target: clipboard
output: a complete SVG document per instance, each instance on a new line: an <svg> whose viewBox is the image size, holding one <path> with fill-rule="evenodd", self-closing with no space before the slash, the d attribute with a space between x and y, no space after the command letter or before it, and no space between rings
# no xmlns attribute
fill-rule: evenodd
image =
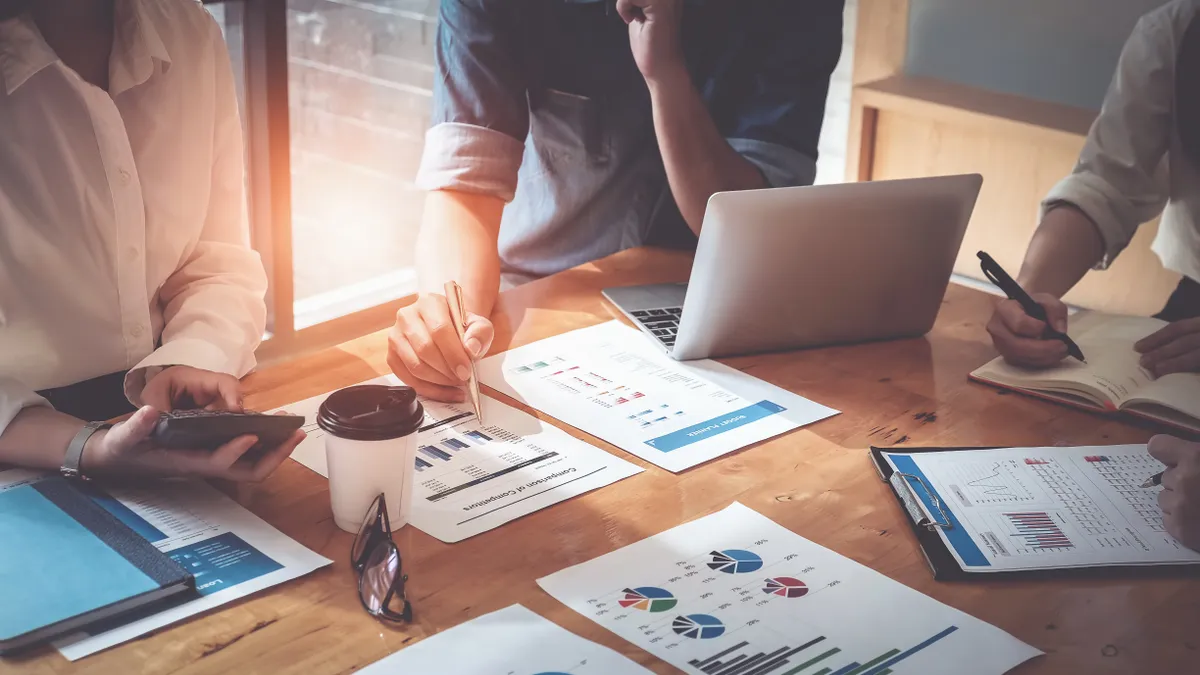
<svg viewBox="0 0 1200 675"><path fill-rule="evenodd" d="M882 448L870 446L869 456L882 481L887 483L915 537L936 581L1024 581L1126 577L1164 577L1197 576L1200 572L1200 563L1163 565L1120 565L992 572L977 572L964 570L940 535L938 530L954 528L957 522L952 510L921 478L895 471L883 453L912 454L972 450L1000 449L994 446L972 447L924 447ZM931 509L918 497L917 490L924 490L935 507Z"/></svg>

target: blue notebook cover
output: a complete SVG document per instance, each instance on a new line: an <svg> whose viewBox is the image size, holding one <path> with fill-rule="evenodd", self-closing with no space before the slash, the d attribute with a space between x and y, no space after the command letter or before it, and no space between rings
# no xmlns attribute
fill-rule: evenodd
<svg viewBox="0 0 1200 675"><path fill-rule="evenodd" d="M0 492L0 587L3 591L3 601L0 605L0 652L54 637L87 625L89 615L99 618L112 616L115 610L125 611L162 597L165 591L186 589L192 585L191 575L62 478L54 478Z"/></svg>

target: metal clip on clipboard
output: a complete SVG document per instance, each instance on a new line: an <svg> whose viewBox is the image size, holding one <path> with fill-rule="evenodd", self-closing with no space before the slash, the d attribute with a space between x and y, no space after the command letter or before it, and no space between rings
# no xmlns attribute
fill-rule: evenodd
<svg viewBox="0 0 1200 675"><path fill-rule="evenodd" d="M938 529L953 529L953 524L942 502L938 496L920 476L898 471L894 471L888 480L904 505L914 523L931 531ZM924 503L917 498L914 492L914 481L928 496L938 512L937 514L932 514L925 508Z"/></svg>

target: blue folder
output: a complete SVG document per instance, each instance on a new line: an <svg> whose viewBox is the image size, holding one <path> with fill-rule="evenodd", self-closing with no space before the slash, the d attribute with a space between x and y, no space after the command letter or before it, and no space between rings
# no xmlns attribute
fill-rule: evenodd
<svg viewBox="0 0 1200 675"><path fill-rule="evenodd" d="M0 586L4 596L0 606L0 653L7 653L74 632L98 620L109 619L195 587L192 575L63 478L52 478L0 492Z"/></svg>

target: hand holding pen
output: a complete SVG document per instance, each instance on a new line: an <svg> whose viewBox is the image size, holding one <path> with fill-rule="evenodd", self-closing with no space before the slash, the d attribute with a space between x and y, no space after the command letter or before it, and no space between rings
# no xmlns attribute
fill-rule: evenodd
<svg viewBox="0 0 1200 675"><path fill-rule="evenodd" d="M1168 467L1165 471L1151 477L1143 486L1161 484L1163 490L1157 495L1158 503L1163 513L1163 524L1167 532L1189 548L1200 550L1200 443L1188 441L1169 436L1159 435L1150 440L1148 447L1149 454Z"/></svg>
<svg viewBox="0 0 1200 675"><path fill-rule="evenodd" d="M1025 367L1044 368L1056 365L1069 356L1086 363L1082 351L1067 334L1067 307L1059 299L1047 294L1030 295L985 252L979 252L983 273L1010 298L999 304L987 327L995 345L1008 362Z"/></svg>

